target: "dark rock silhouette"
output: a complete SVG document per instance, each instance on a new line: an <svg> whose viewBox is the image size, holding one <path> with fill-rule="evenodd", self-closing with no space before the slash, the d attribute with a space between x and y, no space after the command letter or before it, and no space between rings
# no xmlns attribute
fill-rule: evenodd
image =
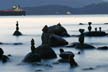
<svg viewBox="0 0 108 72"><path fill-rule="evenodd" d="M42 45L36 48L35 51L35 52L39 54L42 59L49 59L56 58L57 57L55 53L49 45L45 44L43 45Z"/></svg>
<svg viewBox="0 0 108 72"><path fill-rule="evenodd" d="M101 30L101 27L99 27L99 31L98 32L96 27L95 30L96 31L91 31L92 29L91 24L93 23L89 22L87 23L89 24L88 29L89 31L88 32L84 32L84 35L87 36L104 36L108 35L108 34Z"/></svg>
<svg viewBox="0 0 108 72"><path fill-rule="evenodd" d="M19 31L19 25L17 20L16 27L16 31L12 34L15 36L19 36L23 34Z"/></svg>
<svg viewBox="0 0 108 72"><path fill-rule="evenodd" d="M99 31L101 32L101 27L99 27Z"/></svg>
<svg viewBox="0 0 108 72"><path fill-rule="evenodd" d="M47 25L42 29L43 32L41 37L42 41L42 45L45 44L47 44L51 46L60 46L67 45L69 43L61 37L51 32L49 32L49 29Z"/></svg>
<svg viewBox="0 0 108 72"><path fill-rule="evenodd" d="M24 62L30 63L35 62L40 62L41 60L41 58L39 54L35 52L34 39L32 39L31 42L31 52L26 55L23 61Z"/></svg>
<svg viewBox="0 0 108 72"><path fill-rule="evenodd" d="M31 63L34 62L40 62L41 60L40 56L38 55L40 54L30 52L30 53L27 54L24 59L23 62Z"/></svg>
<svg viewBox="0 0 108 72"><path fill-rule="evenodd" d="M0 42L0 45L22 45L24 44L19 42L15 43L6 43Z"/></svg>
<svg viewBox="0 0 108 72"><path fill-rule="evenodd" d="M72 57L76 56L70 51L65 51L62 49L60 49L60 53L59 56L63 59L69 59L69 55L72 55Z"/></svg>
<svg viewBox="0 0 108 72"><path fill-rule="evenodd" d="M92 32L85 32L84 35L87 36L91 37L94 36L104 36L108 35L108 34L103 31L96 31L98 32L94 31L90 31Z"/></svg>
<svg viewBox="0 0 108 72"><path fill-rule="evenodd" d="M77 49L94 49L95 47L89 44L84 43L82 47L80 44L81 43L75 42L71 44L66 47L73 47Z"/></svg>
<svg viewBox="0 0 108 72"><path fill-rule="evenodd" d="M97 32L97 26L95 29L95 32Z"/></svg>
<svg viewBox="0 0 108 72"><path fill-rule="evenodd" d="M99 50L108 50L108 46L105 46L101 47L96 48Z"/></svg>
<svg viewBox="0 0 108 72"><path fill-rule="evenodd" d="M78 65L76 61L75 60L72 55L69 55L69 59L70 67L77 67Z"/></svg>
<svg viewBox="0 0 108 72"><path fill-rule="evenodd" d="M4 55L3 56L4 52L1 47L0 49L0 60L4 63L8 61L9 60L8 56Z"/></svg>
<svg viewBox="0 0 108 72"><path fill-rule="evenodd" d="M89 26L88 27L88 31L91 32L92 28L91 26L92 22L88 22Z"/></svg>
<svg viewBox="0 0 108 72"><path fill-rule="evenodd" d="M26 55L23 61L24 62L40 62L42 58L43 59L49 59L56 58L57 57L55 53L52 49L53 48L49 48L51 47L45 44L40 46L36 48L35 49L34 43L35 45L34 40L33 38L31 41L31 52Z"/></svg>
<svg viewBox="0 0 108 72"><path fill-rule="evenodd" d="M84 29L79 29L79 31L81 34L79 36L79 40L80 46L83 46L84 42Z"/></svg>
<svg viewBox="0 0 108 72"><path fill-rule="evenodd" d="M60 49L60 55L59 55L62 59L59 60L59 62L69 62L69 63L71 67L75 67L78 66L78 65L74 59L74 55L75 56L72 52L68 51L64 51L63 49Z"/></svg>
<svg viewBox="0 0 108 72"><path fill-rule="evenodd" d="M81 34L79 36L79 42L75 42L70 45L66 46L69 47L74 47L78 49L94 49L95 47L91 45L84 43L84 29L79 29L79 31Z"/></svg>
<svg viewBox="0 0 108 72"><path fill-rule="evenodd" d="M67 32L65 28L59 23L56 25L55 25L48 27L48 32L56 35L69 37L70 36Z"/></svg>

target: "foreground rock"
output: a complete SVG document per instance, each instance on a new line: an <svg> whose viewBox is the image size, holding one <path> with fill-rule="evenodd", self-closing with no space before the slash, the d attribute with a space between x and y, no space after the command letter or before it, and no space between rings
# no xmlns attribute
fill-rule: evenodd
<svg viewBox="0 0 108 72"><path fill-rule="evenodd" d="M35 52L39 54L42 59L49 59L56 58L57 57L55 53L52 49L53 48L49 48L51 47L47 45L42 45L38 47L35 49Z"/></svg>
<svg viewBox="0 0 108 72"><path fill-rule="evenodd" d="M94 49L95 47L91 45L84 43L81 47L80 43L76 42L74 43L73 43L67 46L68 47L73 47L77 49Z"/></svg>
<svg viewBox="0 0 108 72"><path fill-rule="evenodd" d="M43 32L41 37L42 41L42 45L45 44L47 44L51 46L63 46L68 44L68 42L61 37L55 34L51 33L50 34L47 26L45 26L42 30Z"/></svg>
<svg viewBox="0 0 108 72"><path fill-rule="evenodd" d="M58 55L62 58L58 61L61 62L69 62L70 66L73 67L74 67L78 66L77 62L74 60L74 56L75 56L72 52L68 51L64 51L63 49L60 49L60 55Z"/></svg>
<svg viewBox="0 0 108 72"><path fill-rule="evenodd" d="M56 58L57 57L55 53L52 49L53 48L49 48L51 47L47 45L42 45L36 48L35 49L34 43L34 39L32 39L31 42L31 52L26 55L23 61L24 62L29 62L27 63L36 62L40 62L42 58L43 59L49 59Z"/></svg>
<svg viewBox="0 0 108 72"><path fill-rule="evenodd" d="M16 29L16 31L12 34L15 36L19 36L23 34L19 31L19 25L17 20Z"/></svg>
<svg viewBox="0 0 108 72"><path fill-rule="evenodd" d="M1 47L0 49L0 60L4 63L8 61L9 60L8 56L4 55L3 56L4 52Z"/></svg>
<svg viewBox="0 0 108 72"><path fill-rule="evenodd" d="M24 59L23 62L28 62L29 63L36 62L40 62L41 60L41 56L40 58L39 54L30 52L30 53L27 54Z"/></svg>
<svg viewBox="0 0 108 72"><path fill-rule="evenodd" d="M68 60L69 59L69 55L73 56L72 57L76 56L70 51L65 51L62 49L60 49L60 52L59 56L63 59Z"/></svg>

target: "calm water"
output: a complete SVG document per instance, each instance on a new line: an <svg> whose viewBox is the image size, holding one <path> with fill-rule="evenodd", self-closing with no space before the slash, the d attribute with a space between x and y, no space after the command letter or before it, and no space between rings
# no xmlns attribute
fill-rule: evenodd
<svg viewBox="0 0 108 72"><path fill-rule="evenodd" d="M92 70L86 70L86 72L107 72L108 70L108 51L92 50L87 50L83 51L80 55L77 55L78 50L71 48L67 48L63 47L53 48L57 55L59 54L59 48L63 48L67 51L69 50L76 54L75 59L76 61L79 65L79 67L75 68L70 68L69 64L67 63L61 64L63 63L58 64L54 64L59 58L52 60L41 61L43 62L39 65L33 64L25 64L21 63L21 62L26 54L29 52L30 52L30 41L33 37L35 40L35 45L36 47L40 45L41 43L41 36L42 32L41 30L45 24L49 26L54 25L60 22L67 30L70 35L75 35L79 34L78 29L80 28L84 28L87 32L87 27L88 27L87 23L90 21L93 22L93 31L95 27L102 27L102 31L103 30L108 33L108 25L103 23L108 23L108 15L69 15L66 16L62 15L57 16L53 15L55 16L11 16L1 16L0 19L0 42L8 43L12 43L19 42L23 43L23 45L0 45L1 49L2 47L6 55L10 54L12 55L10 58L10 62L9 62L5 64L0 63L0 70L2 70L1 72L38 72L84 72L84 68L94 67L96 69ZM96 47L103 46L108 46L108 37L106 36L104 37L87 37L85 38L85 42L93 45ZM18 37L16 37L12 36L13 31L14 33L16 21L19 21L20 27L20 31L25 35ZM70 43L79 41L77 37L68 37L70 38L64 38ZM79 23L83 23L86 25L79 25ZM52 66L49 66L50 65Z"/></svg>

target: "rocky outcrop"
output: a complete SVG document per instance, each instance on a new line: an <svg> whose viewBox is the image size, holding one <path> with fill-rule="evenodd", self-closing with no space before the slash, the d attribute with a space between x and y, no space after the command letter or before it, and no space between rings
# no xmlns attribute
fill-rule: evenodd
<svg viewBox="0 0 108 72"><path fill-rule="evenodd" d="M56 25L55 25L48 27L48 33L50 33L60 36L66 36L66 37L70 36L67 32L67 30L59 23Z"/></svg>
<svg viewBox="0 0 108 72"><path fill-rule="evenodd" d="M90 32L85 32L84 35L87 36L104 36L108 35L108 34L103 31L100 32L100 31L95 32L97 31L92 31Z"/></svg>
<svg viewBox="0 0 108 72"><path fill-rule="evenodd" d="M47 26L45 26L42 31L43 31L41 38L42 40L42 45L45 44L47 44L51 46L60 46L67 45L69 43L61 37L53 33L50 33Z"/></svg>
<svg viewBox="0 0 108 72"><path fill-rule="evenodd" d="M77 49L94 49L95 47L91 45L84 43L81 47L80 43L76 42L74 43L73 43L67 46L68 47L75 47Z"/></svg>
<svg viewBox="0 0 108 72"><path fill-rule="evenodd" d="M29 62L27 63L36 62L40 62L42 58L43 59L49 59L56 58L57 57L55 53L52 48L48 45L45 44L40 46L36 48L35 49L34 43L35 45L34 40L33 38L31 41L31 52L26 55L23 61L24 62Z"/></svg>

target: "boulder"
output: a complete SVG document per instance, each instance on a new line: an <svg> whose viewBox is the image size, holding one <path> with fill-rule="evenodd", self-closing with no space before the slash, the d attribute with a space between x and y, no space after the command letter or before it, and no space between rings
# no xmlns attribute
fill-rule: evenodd
<svg viewBox="0 0 108 72"><path fill-rule="evenodd" d="M93 31L89 32L85 32L84 35L87 36L104 36L108 35L108 34L103 31L99 32L101 31Z"/></svg>
<svg viewBox="0 0 108 72"><path fill-rule="evenodd" d="M2 55L1 57L0 55L0 60L4 63L5 63L9 60L8 56L4 55Z"/></svg>
<svg viewBox="0 0 108 72"><path fill-rule="evenodd" d="M27 54L24 59L23 62L31 63L34 62L40 62L41 60L41 56L40 58L39 54L30 52L30 53Z"/></svg>
<svg viewBox="0 0 108 72"><path fill-rule="evenodd" d="M63 46L68 44L68 42L59 36L55 35L52 35L50 38L50 45L54 47L59 46Z"/></svg>
<svg viewBox="0 0 108 72"><path fill-rule="evenodd" d="M67 32L65 28L59 23L59 24L48 27L48 32L51 33L55 34L56 35L68 37L70 36Z"/></svg>
<svg viewBox="0 0 108 72"><path fill-rule="evenodd" d="M69 51L65 51L62 49L60 49L60 52L59 56L63 59L68 60L69 59L69 55L70 56L74 57L75 55L74 56L73 52Z"/></svg>
<svg viewBox="0 0 108 72"><path fill-rule="evenodd" d="M42 59L50 59L58 57L57 56L55 52L53 50L49 45L42 45L40 46L35 49L35 53L39 54Z"/></svg>
<svg viewBox="0 0 108 72"><path fill-rule="evenodd" d="M17 20L16 25L16 29L14 33L12 34L15 36L19 36L23 34L19 31L19 25Z"/></svg>
<svg viewBox="0 0 108 72"><path fill-rule="evenodd" d="M4 52L2 48L0 48L0 60L4 63L8 61L9 60L8 56L4 55L3 56Z"/></svg>
<svg viewBox="0 0 108 72"><path fill-rule="evenodd" d="M81 43L76 42L74 43L73 43L67 46L68 47L74 47L78 49L94 49L95 47L91 45L84 43L82 47L80 44Z"/></svg>
<svg viewBox="0 0 108 72"><path fill-rule="evenodd" d="M19 36L23 34L22 33L18 31L16 31L12 34L15 36Z"/></svg>
<svg viewBox="0 0 108 72"><path fill-rule="evenodd" d="M57 35L53 34L45 33L43 33L41 39L42 37L42 44L48 44L53 47L59 46L63 46L68 44L68 42L61 37Z"/></svg>

